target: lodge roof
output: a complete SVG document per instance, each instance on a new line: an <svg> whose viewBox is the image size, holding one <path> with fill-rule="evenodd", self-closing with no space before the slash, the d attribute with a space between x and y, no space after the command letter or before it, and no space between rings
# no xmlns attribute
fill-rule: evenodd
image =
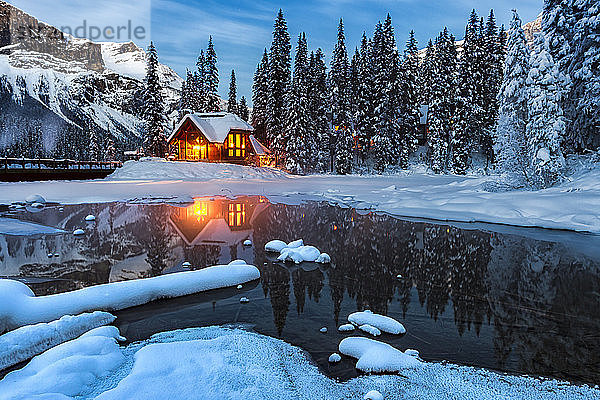
<svg viewBox="0 0 600 400"><path fill-rule="evenodd" d="M226 140L227 136L231 130L238 130L252 132L254 128L235 114L223 112L217 113L208 113L186 114L176 126L168 139L169 143L174 137L188 118L203 134L210 143L222 143Z"/></svg>

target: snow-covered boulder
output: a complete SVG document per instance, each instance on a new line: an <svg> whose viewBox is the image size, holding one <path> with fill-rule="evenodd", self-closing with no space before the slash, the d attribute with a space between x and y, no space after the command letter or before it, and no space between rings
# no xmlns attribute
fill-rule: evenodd
<svg viewBox="0 0 600 400"><path fill-rule="evenodd" d="M27 196L25 200L28 204L38 203L41 204L45 204L46 202L45 198L38 194L34 194Z"/></svg>
<svg viewBox="0 0 600 400"><path fill-rule="evenodd" d="M363 400L384 400L384 398L382 394L378 391L376 390L372 390L368 392L367 392L363 398Z"/></svg>
<svg viewBox="0 0 600 400"><path fill-rule="evenodd" d="M50 348L78 337L86 332L101 326L112 323L116 317L106 312L96 311L92 313L86 313L75 316L68 315L49 323L41 323L34 325L28 325L11 331L0 336L0 370L10 367L44 352Z"/></svg>
<svg viewBox="0 0 600 400"><path fill-rule="evenodd" d="M320 330L321 333L327 333L328 331L327 327L322 327Z"/></svg>
<svg viewBox="0 0 600 400"><path fill-rule="evenodd" d="M316 260L317 263L325 264L329 264L331 261L331 260L330 256L326 253L321 253L317 259Z"/></svg>
<svg viewBox="0 0 600 400"><path fill-rule="evenodd" d="M362 371L367 372L381 373L386 372L397 372L407 368L413 368L421 366L422 362L411 356L406 354L386 343L362 337L350 337L342 340L339 345L339 351L343 354L357 359L356 368Z"/></svg>
<svg viewBox="0 0 600 400"><path fill-rule="evenodd" d="M73 235L78 236L84 235L85 233L86 232L82 229L77 229L73 231Z"/></svg>
<svg viewBox="0 0 600 400"><path fill-rule="evenodd" d="M365 325L360 325L359 328L361 331L365 332L374 336L379 336L382 334L381 333L380 329L368 324L363 324Z"/></svg>
<svg viewBox="0 0 600 400"><path fill-rule="evenodd" d="M0 279L0 333L26 325L54 320L66 315L74 315L93 310L113 311L147 303L158 299L184 296L204 291L233 286L260 279L260 272L254 265L231 264L214 266L195 271L188 271L148 278L97 285L69 292L46 296L36 297L28 286L15 280Z"/></svg>
<svg viewBox="0 0 600 400"><path fill-rule="evenodd" d="M231 261L228 265L230 266L235 265L247 265L246 261L239 259Z"/></svg>
<svg viewBox="0 0 600 400"><path fill-rule="evenodd" d="M335 363L340 362L342 358L341 357L338 353L333 353L329 356L328 361L331 363Z"/></svg>
<svg viewBox="0 0 600 400"><path fill-rule="evenodd" d="M95 216L90 214L85 217L85 221L91 222L96 220L96 217Z"/></svg>
<svg viewBox="0 0 600 400"><path fill-rule="evenodd" d="M252 241L248 239L243 242L243 246L250 247L248 246L252 246Z"/></svg>
<svg viewBox="0 0 600 400"><path fill-rule="evenodd" d="M406 333L405 327L399 322L392 318L378 314L373 313L370 311L365 311L361 312L357 312L353 313L348 316L348 321L357 326L369 325L378 329L383 332L394 334L402 334Z"/></svg>
<svg viewBox="0 0 600 400"><path fill-rule="evenodd" d="M246 297L242 297L241 299L240 297L240 303L245 304L245 303L249 303L250 300Z"/></svg>
<svg viewBox="0 0 600 400"><path fill-rule="evenodd" d="M338 331L342 332L346 332L353 331L355 330L355 326L352 324L344 324L338 327Z"/></svg>
<svg viewBox="0 0 600 400"><path fill-rule="evenodd" d="M270 252L274 252L278 253L282 251L286 246L287 248L287 243L284 242L280 240L272 240L265 244L265 251Z"/></svg>
<svg viewBox="0 0 600 400"><path fill-rule="evenodd" d="M303 239L299 239L288 243L286 247L291 248L298 248L305 245L304 244Z"/></svg>
<svg viewBox="0 0 600 400"><path fill-rule="evenodd" d="M282 250L278 259L280 261L292 261L298 264L302 262L315 262L321 254L317 248L313 246L302 246L296 247L287 247Z"/></svg>

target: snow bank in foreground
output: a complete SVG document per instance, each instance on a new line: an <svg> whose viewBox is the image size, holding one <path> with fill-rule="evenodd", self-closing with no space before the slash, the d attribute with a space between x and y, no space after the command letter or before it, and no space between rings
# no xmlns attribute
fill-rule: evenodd
<svg viewBox="0 0 600 400"><path fill-rule="evenodd" d="M288 261L292 261L297 264L305 262L329 263L331 260L328 254L320 252L316 247L308 245L304 245L303 239L298 239L287 244L280 240L273 240L265 244L265 251L269 252L280 253L277 259L284 262Z"/></svg>
<svg viewBox="0 0 600 400"><path fill-rule="evenodd" d="M232 164L220 163L188 162L171 162L154 158L151 158L138 161L126 161L121 168L119 168L106 179L109 180L184 180L188 181L220 179L266 179L287 178L288 174L278 169L263 167L252 167Z"/></svg>
<svg viewBox="0 0 600 400"><path fill-rule="evenodd" d="M0 399L68 399L74 396L83 395L90 390L93 385L107 376L124 362L125 358L122 351L116 341L121 339L118 329L112 326L105 326L89 331L77 339L67 342L55 347L36 357L23 368L9 373L0 382Z"/></svg>
<svg viewBox="0 0 600 400"><path fill-rule="evenodd" d="M339 351L343 354L358 359L356 368L365 372L397 372L409 368L420 367L423 363L414 357L406 354L386 343L362 337L350 337L342 340L339 345Z"/></svg>
<svg viewBox="0 0 600 400"><path fill-rule="evenodd" d="M15 365L47 350L57 345L76 338L84 333L100 326L112 323L116 317L106 312L96 311L97 312L81 314L76 316L67 315L53 322L24 326L0 336L0 370Z"/></svg>
<svg viewBox="0 0 600 400"><path fill-rule="evenodd" d="M374 327L383 332L394 334L402 334L406 333L405 327L399 322L392 318L378 314L373 313L367 310L367 311L351 313L348 317L348 321L355 325L360 327L364 325L368 325Z"/></svg>
<svg viewBox="0 0 600 400"><path fill-rule="evenodd" d="M118 282L94 286L70 292L36 298L32 292L25 284L12 280L0 279L0 332L35 323L52 321L66 315L73 315L92 310L103 310L107 311L118 310L147 303L158 299L178 297L208 290L238 285L258 279L261 272L254 266L248 265L243 261L237 260L228 265L213 266L200 270L182 272L150 278Z"/></svg>
<svg viewBox="0 0 600 400"><path fill-rule="evenodd" d="M72 352L50 350L37 358L46 357L48 363L45 369L38 360L37 365L7 375L10 381L0 381L0 398L18 395L28 399L39 393L55 393L54 399L77 395L82 399L161 399L184 400L200 398L209 399L279 400L284 399L361 399L372 390L380 392L386 400L425 399L469 399L539 399L546 400L599 398L600 391L586 386L573 386L562 382L504 375L484 370L447 364L423 363L420 368L404 369L401 375L374 375L364 376L342 383L325 377L303 351L280 340L236 329L207 327L161 333L144 342L130 345L119 353L113 339L90 346L79 339L62 345L76 343L82 359L76 360L75 346L71 346ZM64 355L64 364L59 363L59 355ZM99 371L98 363L106 370Z"/></svg>
<svg viewBox="0 0 600 400"><path fill-rule="evenodd" d="M23 236L27 235L44 234L52 234L65 233L65 231L51 227L33 223L29 222L26 222L11 218L4 218L0 217L0 234L14 235Z"/></svg>

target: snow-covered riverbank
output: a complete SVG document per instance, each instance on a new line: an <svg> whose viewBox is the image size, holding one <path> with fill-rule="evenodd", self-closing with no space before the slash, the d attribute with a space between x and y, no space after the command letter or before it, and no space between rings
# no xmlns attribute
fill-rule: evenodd
<svg viewBox="0 0 600 400"><path fill-rule="evenodd" d="M579 173L570 181L556 187L539 191L518 191L496 192L485 189L496 186L498 176L461 176L420 173L380 176L345 176L327 175L293 176L269 169L253 168L226 164L176 163L152 160L150 161L130 162L105 180L85 181L61 181L0 184L0 204L22 201L32 193L41 194L48 201L67 204L118 201L152 202L157 201L190 201L194 196L215 195L263 195L275 202L294 204L308 200L325 200L341 205L393 214L398 216L467 222L481 222L571 230L600 233L600 169Z"/></svg>

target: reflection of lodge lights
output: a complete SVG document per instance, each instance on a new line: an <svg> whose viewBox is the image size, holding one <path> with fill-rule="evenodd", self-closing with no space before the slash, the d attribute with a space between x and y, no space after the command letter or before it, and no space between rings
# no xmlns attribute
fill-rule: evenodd
<svg viewBox="0 0 600 400"><path fill-rule="evenodd" d="M338 229L337 225L334 225L333 228L334 232L335 231Z"/></svg>
<svg viewBox="0 0 600 400"><path fill-rule="evenodd" d="M245 222L246 215L245 208L245 204L239 203L234 204L229 204L228 209L229 213L228 214L228 222L230 227L237 227L242 226Z"/></svg>

